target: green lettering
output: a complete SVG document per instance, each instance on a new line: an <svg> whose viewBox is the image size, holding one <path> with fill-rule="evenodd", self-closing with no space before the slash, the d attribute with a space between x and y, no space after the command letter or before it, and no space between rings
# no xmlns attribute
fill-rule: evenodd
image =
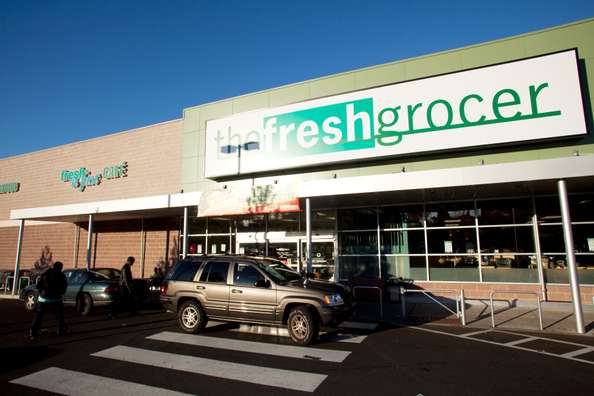
<svg viewBox="0 0 594 396"><path fill-rule="evenodd" d="M473 122L469 120L466 116L466 105L467 101L473 99L480 103L484 100L483 99L480 95L476 94L472 94L465 96L461 101L459 107L461 121L465 124L469 124L473 123ZM483 115L482 115L475 123L479 123L485 120L487 116Z"/></svg>
<svg viewBox="0 0 594 396"><path fill-rule="evenodd" d="M547 83L542 83L535 89L534 85L529 86L530 99L532 114L534 115L538 114L537 97L541 90L550 85Z"/></svg>
<svg viewBox="0 0 594 396"><path fill-rule="evenodd" d="M414 130L413 118L415 111L421 107L422 107L422 103L418 103L414 105L415 106L409 105L407 106L408 114L408 127L410 131Z"/></svg>
<svg viewBox="0 0 594 396"><path fill-rule="evenodd" d="M503 89L494 94L492 105L494 114L498 119L515 118L521 116L521 112L517 112L511 116L505 117L501 114L500 109L502 107L511 106L520 104L520 98L518 94L515 90L511 89ZM505 94L511 95L512 100L505 102L500 101L501 97Z"/></svg>
<svg viewBox="0 0 594 396"><path fill-rule="evenodd" d="M428 106L427 111L427 120L430 128L438 128L447 127L451 125L453 118L453 113L451 105L447 101L442 99L439 99L434 101ZM439 104L443 104L447 112L447 120L445 124L440 126L436 126L433 120L432 112L434 107Z"/></svg>

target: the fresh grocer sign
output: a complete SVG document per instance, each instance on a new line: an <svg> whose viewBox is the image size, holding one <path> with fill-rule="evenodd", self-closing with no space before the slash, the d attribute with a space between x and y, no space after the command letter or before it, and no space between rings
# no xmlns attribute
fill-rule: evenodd
<svg viewBox="0 0 594 396"><path fill-rule="evenodd" d="M20 183L14 182L10 183L0 184L0 194L5 194L18 192L20 188Z"/></svg>
<svg viewBox="0 0 594 396"><path fill-rule="evenodd" d="M205 176L210 177L266 171L424 152L587 134L575 49L562 52L501 64L416 80L278 107L243 113L207 122Z"/></svg>

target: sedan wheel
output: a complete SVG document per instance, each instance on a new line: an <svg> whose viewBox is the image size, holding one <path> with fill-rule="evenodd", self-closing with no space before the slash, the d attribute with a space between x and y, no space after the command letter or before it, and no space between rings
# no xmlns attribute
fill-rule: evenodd
<svg viewBox="0 0 594 396"><path fill-rule="evenodd" d="M25 308L29 311L33 311L35 308L37 303L37 299L34 293L28 293L25 297Z"/></svg>

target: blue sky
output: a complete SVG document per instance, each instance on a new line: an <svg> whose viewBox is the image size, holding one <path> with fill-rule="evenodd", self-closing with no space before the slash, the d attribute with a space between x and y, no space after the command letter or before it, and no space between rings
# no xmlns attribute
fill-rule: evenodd
<svg viewBox="0 0 594 396"><path fill-rule="evenodd" d="M182 117L183 108L331 74L474 44L584 19L594 16L594 1L501 0L496 2L466 1L310 1L214 1L185 0L169 1L84 0L58 1L0 0L0 158L16 155Z"/></svg>

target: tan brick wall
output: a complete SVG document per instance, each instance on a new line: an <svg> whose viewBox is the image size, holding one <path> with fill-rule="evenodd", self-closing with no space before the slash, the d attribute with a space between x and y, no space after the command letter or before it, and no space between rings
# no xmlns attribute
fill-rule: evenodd
<svg viewBox="0 0 594 396"><path fill-rule="evenodd" d="M50 249L54 261L63 261L65 268L84 268L86 264L86 257L87 235L86 224L79 227L78 256L77 264L75 266L75 235L78 227L74 224L63 223L59 224L25 226L23 237L20 269L32 269L36 260L40 257L42 249L47 245ZM121 268L127 257L133 255L136 259L136 263L132 268L134 277L141 277L142 256L142 242L141 219L120 221L100 222L95 223L92 243L93 249L91 267L104 267ZM145 221L144 268L144 277L150 277L159 260L166 260L171 256L176 256L178 252L179 224L179 219L153 219ZM18 232L18 227L0 228L0 252L2 259L0 263L0 270L14 270Z"/></svg>
<svg viewBox="0 0 594 396"><path fill-rule="evenodd" d="M426 290L437 290L450 289L457 290L464 289L465 298L470 299L489 299L491 290L495 290L508 291L508 290L537 292L540 293L540 285L515 284L495 283L451 283L415 282L416 285ZM547 301L564 302L571 302L571 290L569 285L556 285L547 284ZM525 301L534 301L537 296L525 294L505 293L507 294L498 294L493 298L500 299L512 300L515 299ZM587 304L593 304L594 290L594 285L580 285L582 303ZM448 298L451 294L442 294Z"/></svg>
<svg viewBox="0 0 594 396"><path fill-rule="evenodd" d="M0 183L20 182L20 192L0 195L0 220L9 219L10 209L39 207L175 193L179 192L181 183L181 148L182 120L172 121L97 138L56 147L50 149L4 159L0 159ZM60 170L74 170L84 166L94 174L101 173L104 167L118 164L123 161L128 161L128 177L110 180L104 179L99 186L90 186L82 192L73 189L69 183L60 181Z"/></svg>

